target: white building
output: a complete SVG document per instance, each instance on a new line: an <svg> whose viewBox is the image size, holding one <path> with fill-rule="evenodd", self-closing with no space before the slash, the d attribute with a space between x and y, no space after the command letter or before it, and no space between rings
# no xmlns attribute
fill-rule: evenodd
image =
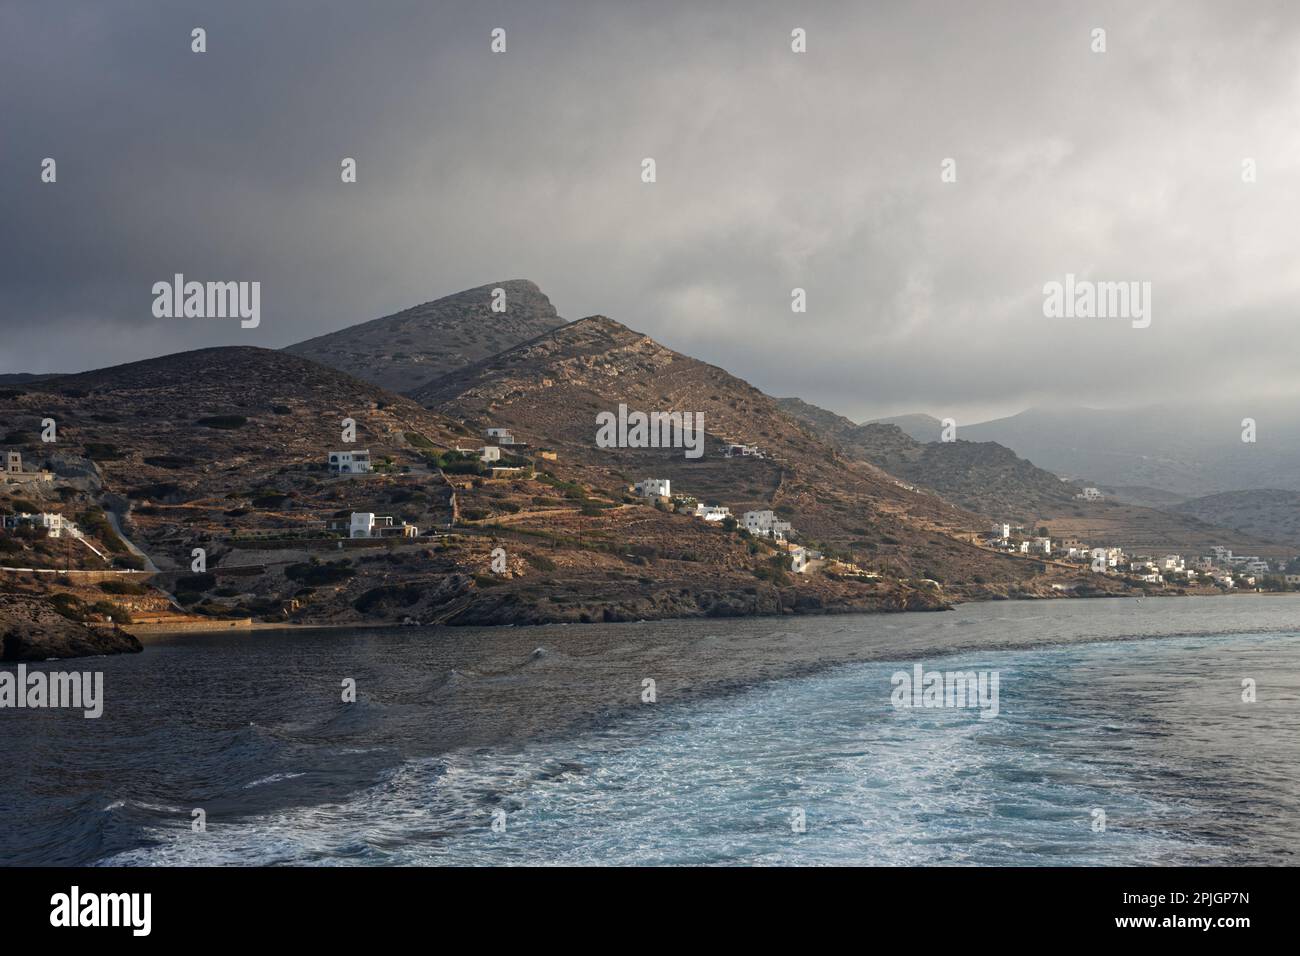
<svg viewBox="0 0 1300 956"><path fill-rule="evenodd" d="M376 524L376 515L372 513L363 513L353 512L351 516L349 534L350 538L367 538L371 537Z"/></svg>
<svg viewBox="0 0 1300 956"><path fill-rule="evenodd" d="M729 444L724 454L727 458L736 457L755 457L760 458L764 457L762 453L757 446L753 445L737 444Z"/></svg>
<svg viewBox="0 0 1300 956"><path fill-rule="evenodd" d="M1103 495L1096 487L1085 487L1082 492L1076 495L1074 498L1089 501L1099 501L1103 499Z"/></svg>
<svg viewBox="0 0 1300 956"><path fill-rule="evenodd" d="M3 516L3 527L8 530L14 530L21 526L26 525L43 528L49 538L59 538L65 529L75 534L75 527L70 521L66 522L61 514L55 513L42 513L32 514L23 512L13 515Z"/></svg>
<svg viewBox="0 0 1300 956"><path fill-rule="evenodd" d="M1011 528L1010 523L1005 523L997 524L993 524L991 534L999 538L1004 542L1010 538Z"/></svg>
<svg viewBox="0 0 1300 956"><path fill-rule="evenodd" d="M731 515L728 507L722 506L708 506L702 503L698 503L694 512L694 516L702 519L708 522L720 522Z"/></svg>
<svg viewBox="0 0 1300 956"><path fill-rule="evenodd" d="M417 537L419 532L418 526L405 523L396 524L392 515L377 515L373 513L353 512L350 521L349 534L350 538L403 537Z"/></svg>
<svg viewBox="0 0 1300 956"><path fill-rule="evenodd" d="M499 445L512 445L516 443L512 434L508 429L492 427L485 430L485 437L491 439L495 439Z"/></svg>
<svg viewBox="0 0 1300 956"><path fill-rule="evenodd" d="M799 545L790 544L785 547L791 558L791 568L793 572L801 574L808 574L810 563L822 557L822 553Z"/></svg>
<svg viewBox="0 0 1300 956"><path fill-rule="evenodd" d="M1180 572L1185 570L1185 566L1184 561L1181 555L1173 554L1175 555L1165 555L1160 562L1160 569L1164 572Z"/></svg>
<svg viewBox="0 0 1300 956"><path fill-rule="evenodd" d="M501 451L499 446L484 446L478 449L478 454L481 461L485 462L490 462L499 461L501 457Z"/></svg>
<svg viewBox="0 0 1300 956"><path fill-rule="evenodd" d="M793 530L790 523L777 518L773 510L756 510L744 513L741 523L745 530L755 535L783 539Z"/></svg>
<svg viewBox="0 0 1300 956"><path fill-rule="evenodd" d="M1033 553L1040 553L1046 556L1050 556L1051 552L1051 544L1050 537L1040 536L1034 538L1031 544L1030 551Z"/></svg>
<svg viewBox="0 0 1300 956"><path fill-rule="evenodd" d="M328 463L330 471L342 474L372 473L372 467L369 449L352 451L330 451Z"/></svg>
<svg viewBox="0 0 1300 956"><path fill-rule="evenodd" d="M669 479L646 478L639 482L635 483L633 487L636 494L648 498L671 498L671 483Z"/></svg>
<svg viewBox="0 0 1300 956"><path fill-rule="evenodd" d="M25 483L48 481L54 480L54 474L49 471L41 470L33 472L25 472L23 468L21 452L10 450L5 453L4 465L0 472L0 482Z"/></svg>

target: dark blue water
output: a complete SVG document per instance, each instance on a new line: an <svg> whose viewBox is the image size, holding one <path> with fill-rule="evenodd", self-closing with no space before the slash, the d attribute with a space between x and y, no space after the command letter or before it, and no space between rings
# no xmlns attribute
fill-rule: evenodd
<svg viewBox="0 0 1300 956"><path fill-rule="evenodd" d="M469 631L328 633L180 639L133 658L100 659L110 703L98 722L65 713L0 712L8 743L0 802L11 825L0 838L5 862L389 864L1186 864L1295 863L1300 820L1300 601L1290 597L989 604L950 613ZM920 659L928 670L995 670L999 676L999 714L987 720L971 709L897 710L890 704L891 675ZM343 677L358 681L358 703L339 701ZM641 703L644 678L656 680L658 701ZM193 808L207 812L206 833L191 830ZM1242 701L1242 680L1255 680L1257 701ZM1088 641L1014 648L1031 641Z"/></svg>

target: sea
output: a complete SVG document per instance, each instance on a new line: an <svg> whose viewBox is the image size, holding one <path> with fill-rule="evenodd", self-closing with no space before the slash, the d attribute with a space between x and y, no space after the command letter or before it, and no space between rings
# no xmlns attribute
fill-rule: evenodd
<svg viewBox="0 0 1300 956"><path fill-rule="evenodd" d="M966 866L1296 864L1300 849L1300 595L1030 601L971 604L946 612L676 621L517 628L343 629L189 635L151 642L141 654L40 663L28 669L103 673L105 710L94 720L73 709L0 709L0 863L11 865L905 865ZM948 699L928 708L894 691L919 666L922 673L996 676L997 710Z"/></svg>

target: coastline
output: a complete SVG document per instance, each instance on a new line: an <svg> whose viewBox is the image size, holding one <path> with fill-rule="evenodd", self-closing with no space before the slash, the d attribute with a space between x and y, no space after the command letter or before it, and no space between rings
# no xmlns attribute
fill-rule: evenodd
<svg viewBox="0 0 1300 956"><path fill-rule="evenodd" d="M714 620L745 620L766 621L796 618L880 617L902 615L926 615L969 607L1013 603L1031 603L1064 601L1140 601L1148 599L1278 597L1297 596L1297 592L1236 591L1187 594L1116 592L1081 595L1065 593L1003 597L956 598L945 604L922 608L913 607L895 608L838 606L827 608L797 608L776 613L761 613L720 616L698 615L641 618L627 621L594 621L549 620L499 623L454 621L412 624L389 621L317 622L279 622L215 619L174 624L156 623L129 625L124 629L144 644L191 635L208 635L226 633L264 633L268 632L307 633L320 631L387 630L398 632L439 630L454 631L477 630L536 629L573 626L585 628L601 625L636 625L648 623L668 624Z"/></svg>

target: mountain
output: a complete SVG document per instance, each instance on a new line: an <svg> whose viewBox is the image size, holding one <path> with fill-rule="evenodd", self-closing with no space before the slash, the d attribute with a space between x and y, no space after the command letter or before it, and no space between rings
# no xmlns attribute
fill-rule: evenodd
<svg viewBox="0 0 1300 956"><path fill-rule="evenodd" d="M286 351L336 369L395 392L407 392L447 372L499 352L564 324L547 296L531 281L519 279L492 283L451 295L393 314L287 346ZM505 290L505 312L492 312L493 289Z"/></svg>
<svg viewBox="0 0 1300 956"><path fill-rule="evenodd" d="M876 610L941 609L958 600L1123 591L1128 585L1063 566L990 552L973 543L985 519L845 454L755 388L714 366L691 359L605 317L572 322L436 379L417 391L419 402L289 352L243 347L204 349L0 389L1 450L22 452L25 478L0 481L0 512L57 513L85 534L51 539L39 527L0 532L0 632L5 656L32 658L138 650L134 636L153 628L226 629L258 622L281 624L517 624ZM621 402L635 410L703 413L704 457L687 459L682 448L602 448L595 443L597 413L617 411ZM794 573L789 552L728 522L706 523L689 506L631 495L628 485L645 477L671 478L676 493L743 511L769 509L793 524L792 538L823 553L805 573ZM356 514L419 529L416 536L352 538L347 530ZM511 427L525 444L500 446L500 462L482 462L482 428ZM343 475L327 468L329 452L369 450L373 472ZM758 445L763 455L727 457L729 442Z"/></svg>
<svg viewBox="0 0 1300 956"><path fill-rule="evenodd" d="M934 491L965 508L999 521L1010 521L1034 528L1047 526L1055 537L1076 538L1094 545L1116 546L1141 553L1204 554L1212 545L1223 545L1275 558L1287 551L1276 537L1259 533L1270 524L1267 517L1255 522L1240 519L1235 525L1215 520L1212 513L1201 515L1171 507L1182 498L1150 489L1127 489L1133 495L1160 502L1153 507L1121 495L1089 503L1074 498L1080 487L1034 465L1003 445L990 441L917 442L895 425L874 424L855 425L848 419L797 399L780 399L781 406L825 435L848 455L862 458L897 476ZM958 435L970 435L972 430L959 428Z"/></svg>
<svg viewBox="0 0 1300 956"><path fill-rule="evenodd" d="M1071 502L1080 488L1061 481L1058 477L1017 456L1011 450L993 442L945 441L922 442L912 437L899 425L878 423L859 424L796 398L778 399L780 407L814 427L849 455L868 461L897 477L933 490L970 511L999 520L1031 522L1047 511L1057 510ZM917 428L924 416L904 416ZM935 421L937 439L939 422Z"/></svg>
<svg viewBox="0 0 1300 956"><path fill-rule="evenodd" d="M1144 486L1116 486L1103 483L1095 486L1109 498L1123 503L1165 510L1169 510L1185 501L1189 500L1187 496L1178 494L1161 489Z"/></svg>
<svg viewBox="0 0 1300 956"><path fill-rule="evenodd" d="M19 385L39 381L59 376L52 373L5 373L0 375L0 386Z"/></svg>
<svg viewBox="0 0 1300 956"><path fill-rule="evenodd" d="M432 409L480 427L507 427L518 440L559 449L557 477L600 489L614 501L629 483L648 477L671 479L673 492L730 508L734 516L748 510L771 509L791 521L804 542L853 558L858 563L896 578L918 576L942 581L957 595L983 581L1007 584L1026 575L1024 565L975 547L969 541L972 530L983 531L986 519L954 506L933 493L915 489L867 462L850 458L759 390L719 368L682 355L604 316L587 317L430 383L412 395ZM621 404L631 411L703 413L707 436L704 457L692 461L679 449L600 448L596 445L597 415L617 412ZM764 457L725 457L727 443L757 444Z"/></svg>
<svg viewBox="0 0 1300 956"><path fill-rule="evenodd" d="M1212 524L1235 528L1265 540L1288 544L1300 550L1300 492L1280 489L1258 489L1221 493L1192 499L1173 506L1171 510Z"/></svg>
<svg viewBox="0 0 1300 956"><path fill-rule="evenodd" d="M1190 399L1185 405L1144 407L1115 411L1079 407L1035 408L1004 419L958 427L958 437L978 441L995 441L1013 448L1017 453L1058 474L1095 484L1150 487L1190 497L1240 489L1270 487L1300 491L1300 414L1276 403L1244 401L1231 407L1202 405ZM1244 418L1256 420L1256 442L1242 441Z"/></svg>
<svg viewBox="0 0 1300 956"><path fill-rule="evenodd" d="M940 440L943 427L942 422L938 419L925 414L909 414L872 420L862 424L891 425L896 426L910 437L919 442L935 442Z"/></svg>

